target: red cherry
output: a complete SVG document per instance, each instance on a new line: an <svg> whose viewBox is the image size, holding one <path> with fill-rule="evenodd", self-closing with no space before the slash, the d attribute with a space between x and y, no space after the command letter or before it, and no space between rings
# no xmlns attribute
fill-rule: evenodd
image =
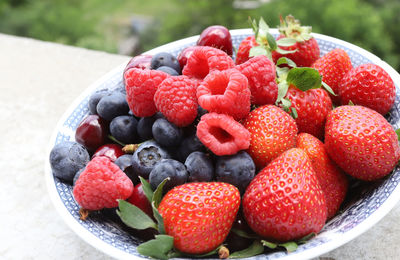
<svg viewBox="0 0 400 260"><path fill-rule="evenodd" d="M182 69L186 64L188 59L192 53L196 46L191 46L187 47L181 51L177 58L180 65Z"/></svg>
<svg viewBox="0 0 400 260"><path fill-rule="evenodd" d="M88 150L93 151L104 143L106 135L107 130L105 121L97 115L89 115L83 119L77 128L75 134L75 140L79 143L87 148Z"/></svg>
<svg viewBox="0 0 400 260"><path fill-rule="evenodd" d="M143 55L138 55L132 58L131 59L126 66L124 70L124 73L131 68L148 69L150 69L150 65L152 57L152 55L148 55L142 54Z"/></svg>
<svg viewBox="0 0 400 260"><path fill-rule="evenodd" d="M203 30L197 42L198 47L199 46L209 46L220 49L224 51L230 56L232 56L232 44L231 35L229 31L226 27L219 25L212 25L214 26L210 26Z"/></svg>
<svg viewBox="0 0 400 260"><path fill-rule="evenodd" d="M151 205L144 193L141 182L134 187L134 189L132 195L128 198L128 202L129 202L139 208L148 215L153 217L153 213Z"/></svg>
<svg viewBox="0 0 400 260"><path fill-rule="evenodd" d="M97 149L93 155L92 158L99 156L103 156L107 157L113 162L119 157L125 154L122 150L122 146L117 144L105 144Z"/></svg>

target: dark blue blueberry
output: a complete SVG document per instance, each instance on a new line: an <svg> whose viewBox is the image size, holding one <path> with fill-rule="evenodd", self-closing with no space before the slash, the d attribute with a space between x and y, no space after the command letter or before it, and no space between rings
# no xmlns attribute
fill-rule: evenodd
<svg viewBox="0 0 400 260"><path fill-rule="evenodd" d="M159 144L165 147L171 147L179 145L181 141L183 136L183 132L181 128L178 127L164 118L158 118L154 123L152 127L152 131L153 137Z"/></svg>
<svg viewBox="0 0 400 260"><path fill-rule="evenodd" d="M157 54L152 57L151 62L150 68L152 69L156 69L160 67L165 66L170 67L180 74L181 72L181 70L179 62L172 54L166 52L162 52Z"/></svg>
<svg viewBox="0 0 400 260"><path fill-rule="evenodd" d="M121 86L117 87L114 91L117 91L125 95L126 95L126 90L125 86Z"/></svg>
<svg viewBox="0 0 400 260"><path fill-rule="evenodd" d="M50 154L50 163L53 174L60 179L65 182L72 183L75 175L80 169L84 168L89 161L90 157L88 151L81 145L75 142L63 142L65 143L60 143L54 146Z"/></svg>
<svg viewBox="0 0 400 260"><path fill-rule="evenodd" d="M198 138L196 134L192 134L184 138L180 144L177 150L177 157L180 161L184 162L188 156L192 153L196 151L204 152L206 150L205 147Z"/></svg>
<svg viewBox="0 0 400 260"><path fill-rule="evenodd" d="M255 175L255 165L252 159L249 154L244 151L241 151L234 155L224 156L218 157L216 162L215 169L216 180L219 181L229 183L235 186L239 189L240 193L243 194L248 185Z"/></svg>
<svg viewBox="0 0 400 260"><path fill-rule="evenodd" d="M162 66L160 67L155 70L160 71L161 71L173 76L179 76L179 73L177 71L170 67L166 66Z"/></svg>
<svg viewBox="0 0 400 260"><path fill-rule="evenodd" d="M111 93L107 90L100 90L98 91L97 91L90 96L88 103L89 110L91 114L97 114L97 105L102 97L103 97L110 94Z"/></svg>
<svg viewBox="0 0 400 260"><path fill-rule="evenodd" d="M78 170L78 172L76 172L75 176L74 174L73 183L72 183L74 187L77 180L78 180L81 174L85 169L86 168L81 168L83 169Z"/></svg>
<svg viewBox="0 0 400 260"><path fill-rule="evenodd" d="M149 117L144 117L140 118L138 122L137 129L138 134L142 141L144 141L149 140L153 138L152 129L152 127L154 123L158 118L162 118L164 116L159 112L154 115Z"/></svg>
<svg viewBox="0 0 400 260"><path fill-rule="evenodd" d="M190 182L208 182L212 180L214 175L214 168L213 163L209 156L205 153L196 151L196 152L191 153L187 158L185 162L185 165L189 175L188 180Z"/></svg>
<svg viewBox="0 0 400 260"><path fill-rule="evenodd" d="M134 153L132 157L132 166L134 170L138 175L144 177L142 178L148 179L149 175L151 171L157 163L163 159L167 159L171 158L170 154L163 148L159 144L152 140L142 143Z"/></svg>
<svg viewBox="0 0 400 260"><path fill-rule="evenodd" d="M117 91L116 91L107 96L102 97L97 105L96 109L99 116L109 121L110 121L114 118L121 115L127 115L129 111L129 107L127 102L126 99L126 95L123 94Z"/></svg>
<svg viewBox="0 0 400 260"><path fill-rule="evenodd" d="M139 141L139 137L137 132L137 128L138 122L134 117L127 115L121 115L123 116L118 116L113 119L110 124L110 132L113 137L114 137L119 141L125 144L133 144L138 142Z"/></svg>
<svg viewBox="0 0 400 260"><path fill-rule="evenodd" d="M114 163L130 178L134 185L138 184L140 181L137 174L134 169L132 165L132 155L126 154L117 158Z"/></svg>
<svg viewBox="0 0 400 260"><path fill-rule="evenodd" d="M165 179L169 177L170 178L166 183L163 189L164 193L174 187L185 183L188 177L188 173L185 166L181 162L171 159L163 159L154 167L150 173L149 178L149 182L153 190L156 189L159 184Z"/></svg>
<svg viewBox="0 0 400 260"><path fill-rule="evenodd" d="M208 113L208 111L200 106L198 106L197 113L197 118L199 118L199 119L204 115Z"/></svg>

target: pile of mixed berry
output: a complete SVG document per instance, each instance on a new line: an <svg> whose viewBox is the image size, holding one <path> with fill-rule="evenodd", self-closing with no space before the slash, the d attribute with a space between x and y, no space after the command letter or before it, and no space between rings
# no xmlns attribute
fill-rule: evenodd
<svg viewBox="0 0 400 260"><path fill-rule="evenodd" d="M165 52L154 55L140 55L131 59L123 73L125 89L99 90L91 95L89 101L90 114L85 117L76 129L75 142L64 142L56 145L50 153L50 162L54 176L72 185L74 198L81 207L81 216L110 212L124 225L146 239L137 249L139 253L156 258L187 257L193 256L246 257L284 248L291 251L321 230L326 222L338 213L347 195L353 192L351 183L358 182L369 184L390 174L400 159L400 151L397 133L383 116L389 112L395 101L395 85L389 75L379 66L368 63L354 68L348 55L343 49L335 49L321 57L318 44L311 34L311 28L301 24L291 16L281 19L280 34L275 40L264 21L251 21L255 33L242 41L233 60L231 35L224 26L211 26L203 31L196 45L185 48L177 57Z"/></svg>

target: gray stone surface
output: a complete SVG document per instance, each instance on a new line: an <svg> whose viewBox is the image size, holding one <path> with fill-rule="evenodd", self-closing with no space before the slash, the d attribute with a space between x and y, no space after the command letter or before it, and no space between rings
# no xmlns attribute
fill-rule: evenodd
<svg viewBox="0 0 400 260"><path fill-rule="evenodd" d="M111 259L108 256L88 245L69 229L59 217L48 196L44 178L44 162L47 158L45 154L48 141L58 120L69 105L85 88L107 72L117 66L128 61L129 57L115 55L94 51L0 34L0 134L1 138L0 153L0 167L1 171L0 186L0 259ZM400 222L400 208L399 203L386 217L368 231L349 243L319 258L321 259L398 259L400 254Z"/></svg>

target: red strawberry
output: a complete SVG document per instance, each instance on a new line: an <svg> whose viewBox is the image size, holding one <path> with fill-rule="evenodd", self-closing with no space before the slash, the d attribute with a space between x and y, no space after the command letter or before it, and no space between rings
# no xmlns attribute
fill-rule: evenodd
<svg viewBox="0 0 400 260"><path fill-rule="evenodd" d="M354 104L368 107L382 114L383 115L389 112L395 101L395 85L389 74L379 66L374 64L363 64L351 70L345 75L340 84L338 93L343 105L347 105L351 100Z"/></svg>
<svg viewBox="0 0 400 260"><path fill-rule="evenodd" d="M251 58L247 61L236 67L241 73L245 75L248 80L248 85L251 92L251 103L258 105L274 104L277 98L278 92L278 86L276 82L276 73L275 64L269 59L264 55L259 55Z"/></svg>
<svg viewBox="0 0 400 260"><path fill-rule="evenodd" d="M243 123L244 127L250 132L251 137L248 152L253 159L257 167L261 169L267 165L272 160L278 156L283 152L295 146L298 129L293 118L287 113L278 107L273 105L265 105L250 112Z"/></svg>
<svg viewBox="0 0 400 260"><path fill-rule="evenodd" d="M340 106L330 112L327 117L325 132L325 147L330 157L348 174L359 179L369 181L375 180L383 177L387 175L394 169L400 158L400 149L397 136L393 128L381 114L371 109L360 106Z"/></svg>
<svg viewBox="0 0 400 260"><path fill-rule="evenodd" d="M255 46L256 46L260 45L257 43L254 35L251 35L244 39L240 44L237 51L236 56L235 64L237 65L241 64L245 62L250 59L249 55L250 49Z"/></svg>
<svg viewBox="0 0 400 260"><path fill-rule="evenodd" d="M301 26L299 21L292 16L287 16L284 21L281 16L281 25L279 29L280 34L277 39L277 43L279 48L285 51L296 51L292 53L283 53L279 51L272 51L272 57L275 64L278 60L278 59L282 57L286 57L290 59L295 62L298 67L308 67L312 65L319 57L320 53L319 47L317 41L312 37L311 32L311 27L307 26ZM279 40L284 39L284 38L295 39L296 43L290 46L283 46L279 44Z"/></svg>
<svg viewBox="0 0 400 260"><path fill-rule="evenodd" d="M182 252L192 254L201 254L206 253L216 248L224 241L228 234L236 217L240 204L240 195L238 189L230 184L219 182L205 182L203 183L187 183L176 187L171 190L165 195L160 204L158 209L163 218L165 229L167 234L174 237L174 247Z"/></svg>
<svg viewBox="0 0 400 260"><path fill-rule="evenodd" d="M300 90L291 84L285 97L291 101L291 107L295 108L297 113L297 117L295 119L299 132L303 132L311 134L322 140L324 135L324 127L327 114L332 110L332 102L327 92L321 88L317 89L312 89L305 91Z"/></svg>
<svg viewBox="0 0 400 260"><path fill-rule="evenodd" d="M348 188L348 179L344 172L330 159L326 151L323 143L312 135L305 133L300 133L297 137L297 142L296 147L301 149L306 152L312 164L314 170L325 197L327 208L327 215L329 219L334 216L338 210L346 195Z"/></svg>
<svg viewBox="0 0 400 260"><path fill-rule="evenodd" d="M352 69L352 65L351 60L347 53L341 49L334 49L323 56L316 60L312 66L313 68L317 69L321 76L323 81L329 86L330 86L334 93L338 95L339 87L340 82L346 73ZM329 95L335 104L339 104L339 96Z"/></svg>
<svg viewBox="0 0 400 260"><path fill-rule="evenodd" d="M320 231L324 225L327 217L327 211L324 196L310 161L307 155L303 150L297 148L293 148L285 152L275 159L266 167L256 175L248 187L243 197L243 211L248 224L256 233L266 238L283 242L301 238L311 233L316 233Z"/></svg>

